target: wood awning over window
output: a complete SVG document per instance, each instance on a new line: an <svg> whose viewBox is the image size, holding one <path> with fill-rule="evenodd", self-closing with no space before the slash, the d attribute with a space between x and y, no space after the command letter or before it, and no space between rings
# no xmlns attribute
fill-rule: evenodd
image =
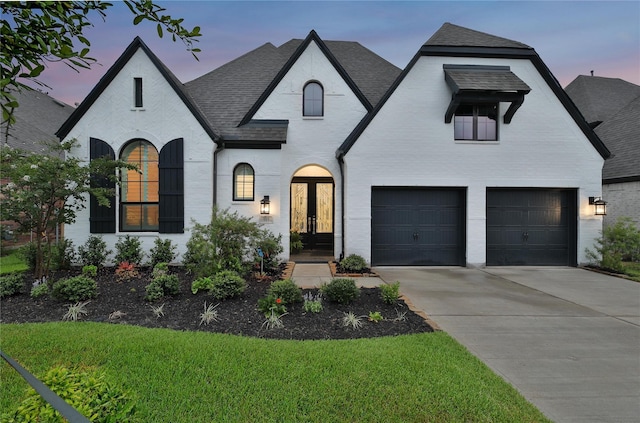
<svg viewBox="0 0 640 423"><path fill-rule="evenodd" d="M509 66L454 65L445 64L443 67L446 81L452 92L452 98L445 115L445 123L450 123L457 108L460 104L474 104L507 102L511 104L504 116L504 123L509 124L514 114L524 101L524 96L531 91L531 88L511 71Z"/></svg>

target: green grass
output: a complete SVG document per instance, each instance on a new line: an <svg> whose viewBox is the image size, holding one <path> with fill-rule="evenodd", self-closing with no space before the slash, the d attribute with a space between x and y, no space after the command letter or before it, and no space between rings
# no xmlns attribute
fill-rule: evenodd
<svg viewBox="0 0 640 423"><path fill-rule="evenodd" d="M636 281L640 282L640 262L623 262L624 273L632 279Z"/></svg>
<svg viewBox="0 0 640 423"><path fill-rule="evenodd" d="M26 271L28 268L27 264L14 252L14 253L4 256L0 256L0 274L4 274L16 272Z"/></svg>
<svg viewBox="0 0 640 423"><path fill-rule="evenodd" d="M292 341L270 340L200 332L183 332L109 324L76 322L36 324L0 324L1 348L38 377L55 365L93 367L106 372L108 379L133 392L138 399L136 421L143 422L427 422L547 422L544 416L509 385L445 333L437 333L370 339L332 341ZM21 399L27 384L7 364L0 366L0 412L11 410Z"/></svg>

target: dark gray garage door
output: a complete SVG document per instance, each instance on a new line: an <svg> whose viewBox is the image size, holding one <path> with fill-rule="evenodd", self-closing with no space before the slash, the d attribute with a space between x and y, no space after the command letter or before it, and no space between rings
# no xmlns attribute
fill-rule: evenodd
<svg viewBox="0 0 640 423"><path fill-rule="evenodd" d="M465 265L465 219L466 189L456 189L385 187L372 187L372 265Z"/></svg>
<svg viewBox="0 0 640 423"><path fill-rule="evenodd" d="M577 222L576 191L569 189L488 189L487 194L487 265L550 265L575 266L577 259L576 251L577 245Z"/></svg>

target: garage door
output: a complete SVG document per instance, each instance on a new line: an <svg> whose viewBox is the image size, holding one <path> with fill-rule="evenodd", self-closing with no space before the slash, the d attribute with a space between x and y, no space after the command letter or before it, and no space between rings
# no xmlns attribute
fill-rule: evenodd
<svg viewBox="0 0 640 423"><path fill-rule="evenodd" d="M466 189L459 189L380 187L372 187L372 265L465 265L465 219Z"/></svg>
<svg viewBox="0 0 640 423"><path fill-rule="evenodd" d="M487 265L550 265L575 266L577 259L576 251L577 247L577 224L576 191L564 189L489 189L487 193Z"/></svg>

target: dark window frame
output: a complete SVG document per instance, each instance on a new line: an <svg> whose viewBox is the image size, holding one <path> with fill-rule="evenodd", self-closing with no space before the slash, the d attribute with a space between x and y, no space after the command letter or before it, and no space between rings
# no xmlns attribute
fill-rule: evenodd
<svg viewBox="0 0 640 423"><path fill-rule="evenodd" d="M306 83L303 88L303 99L302 103L303 115L305 117L324 117L324 88L322 84L318 81L313 80ZM315 86L319 87L320 91L320 98L309 98L311 93L306 90L311 86ZM319 112L316 111L316 108L318 101L320 108ZM313 103L308 105L308 101Z"/></svg>
<svg viewBox="0 0 640 423"><path fill-rule="evenodd" d="M454 115L454 139L457 141L477 141L482 142L499 140L499 127L498 123L499 109L499 102L484 102L482 103L461 103L456 109ZM482 123L479 118L486 118L484 122L493 122L495 136L492 138L479 138L479 123ZM465 137L464 132L460 138L458 135L457 126L463 123L459 123L459 118L466 118L473 117L471 135L470 137ZM472 108L472 114L460 115L460 110L466 108ZM493 109L493 114L488 110Z"/></svg>
<svg viewBox="0 0 640 423"><path fill-rule="evenodd" d="M255 201L255 184L256 180L255 173L255 169L249 163L243 162L239 163L234 167L232 177L232 185L233 183L232 192L233 192L232 197L233 201ZM247 168L251 170L251 174L253 178L251 189L251 197L246 197L245 188L243 191L244 196L242 197L239 196L237 190L238 181L237 179L239 175L238 172L241 167L243 168ZM243 181L243 186L247 182ZM246 174L241 175L245 176Z"/></svg>
<svg viewBox="0 0 640 423"><path fill-rule="evenodd" d="M138 108L142 108L143 106L143 79L140 77L135 77L134 80L134 107Z"/></svg>
<svg viewBox="0 0 640 423"><path fill-rule="evenodd" d="M158 201L123 201L124 195L124 190L128 183L123 181L120 185L119 208L119 232L159 232L160 228L159 219L160 197L158 192L156 196ZM148 206L155 206L158 210L158 223L153 227L145 227L142 213L140 223L138 227L129 226L125 226L125 210L130 206L140 206L141 210ZM120 159L126 160L123 156L129 146L133 144L141 145L146 144L155 150L157 158L155 161L150 161L147 163L154 163L157 168L156 173L158 176L157 180L140 180L141 186L151 183L156 183L159 188L160 183L159 152L155 146L149 141L142 139L134 139L124 144L121 150ZM143 163L142 159L137 164Z"/></svg>

